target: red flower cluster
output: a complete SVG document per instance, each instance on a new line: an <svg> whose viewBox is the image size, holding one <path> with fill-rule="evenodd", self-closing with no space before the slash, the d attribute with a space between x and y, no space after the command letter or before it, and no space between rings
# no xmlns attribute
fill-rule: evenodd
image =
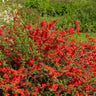
<svg viewBox="0 0 96 96"><path fill-rule="evenodd" d="M85 96L90 94L92 95L95 93L96 89L96 47L94 46L95 40L95 39L90 37L88 42L75 42L75 39L70 39L75 32L73 28L68 28L67 31L62 30L62 31L55 30L55 26L52 24L56 23L56 20L54 20L50 23L45 23L43 20L40 25L39 25L33 29L31 25L22 25L16 16L14 19L15 21L14 25L10 28L2 27L0 33L3 33L3 30L6 30L6 34L1 35L0 42L1 40L0 47L0 54L2 54L2 58L0 58L0 96L2 95L11 96L9 95L16 96L46 96L57 96L61 95L63 96L68 95ZM78 21L76 21L76 27L78 35L80 36L79 29ZM88 38L87 34L85 38Z"/></svg>
<svg viewBox="0 0 96 96"><path fill-rule="evenodd" d="M77 20L75 21L76 23L76 27L78 35L81 36L79 32L79 24Z"/></svg>

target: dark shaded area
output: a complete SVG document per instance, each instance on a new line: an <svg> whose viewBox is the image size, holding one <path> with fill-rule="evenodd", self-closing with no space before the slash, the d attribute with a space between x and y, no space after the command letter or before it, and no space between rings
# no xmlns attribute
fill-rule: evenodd
<svg viewBox="0 0 96 96"><path fill-rule="evenodd" d="M0 89L0 96L4 96L3 91L4 90Z"/></svg>

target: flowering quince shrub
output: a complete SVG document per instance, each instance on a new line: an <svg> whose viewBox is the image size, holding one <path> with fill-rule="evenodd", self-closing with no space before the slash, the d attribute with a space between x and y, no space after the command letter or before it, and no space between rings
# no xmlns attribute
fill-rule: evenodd
<svg viewBox="0 0 96 96"><path fill-rule="evenodd" d="M22 25L18 17L17 17L19 12L15 12L14 15L14 23L12 27L8 27L8 25L5 25L0 28L0 96L90 96L88 95L94 96L94 95L96 91L96 48L94 45L96 42L94 38L89 38L87 34L86 35L86 39L88 39L88 42L75 42L75 39L71 39L73 34L77 34L77 36L80 36L79 29L78 21L76 19L76 31L72 28L68 28L67 31L62 30L62 31L55 30L55 26L56 20L54 20L50 23L46 23L42 20L41 24L34 28L32 28L31 24L27 25ZM6 34L3 33L6 32Z"/></svg>

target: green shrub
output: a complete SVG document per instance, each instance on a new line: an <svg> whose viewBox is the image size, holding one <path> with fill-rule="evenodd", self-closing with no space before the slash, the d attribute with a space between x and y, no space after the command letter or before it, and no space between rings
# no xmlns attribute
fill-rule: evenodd
<svg viewBox="0 0 96 96"><path fill-rule="evenodd" d="M55 3L51 2L48 2L48 0L25 0L25 6L31 8L36 8L39 12L41 15L42 16L44 16L44 14L51 15L49 16L54 16L59 15L60 16L64 15L64 14L69 12L71 8L70 9L70 5L63 2L64 3L60 2L53 2Z"/></svg>
<svg viewBox="0 0 96 96"><path fill-rule="evenodd" d="M47 11L47 15L50 16L56 16L56 13L53 7L51 5L53 4L50 4L46 10Z"/></svg>
<svg viewBox="0 0 96 96"><path fill-rule="evenodd" d="M23 23L26 24L30 24L34 25L38 23L39 21L40 16L37 10L36 9L28 8L24 7L24 8L19 10L20 12L19 17L20 15L20 19L22 19Z"/></svg>
<svg viewBox="0 0 96 96"><path fill-rule="evenodd" d="M54 9L56 14L60 16L65 15L63 14L69 13L71 9L69 4L65 4L65 3L60 2L58 3L53 3L52 5Z"/></svg>
<svg viewBox="0 0 96 96"><path fill-rule="evenodd" d="M67 9L70 11L65 12L65 14L61 17L59 19L56 24L57 29L62 30L62 29L66 29L67 27L71 27L75 28L75 26L73 20L74 22L77 18L78 22L79 20L80 32L96 32L96 21L95 23L96 19L96 6L95 8L96 2L92 1L87 1L85 0L83 3L83 0L82 1L78 2L80 1L75 2L77 1L72 2L70 6L72 6ZM58 8L57 8L58 10L60 9ZM71 8L70 10L68 9Z"/></svg>
<svg viewBox="0 0 96 96"><path fill-rule="evenodd" d="M41 16L44 16L47 12L47 8L49 7L49 3L48 0L41 0L41 2L39 2L39 5L37 9Z"/></svg>
<svg viewBox="0 0 96 96"><path fill-rule="evenodd" d="M34 8L38 8L39 4L39 0L24 0L24 2L25 6L30 8L30 7Z"/></svg>

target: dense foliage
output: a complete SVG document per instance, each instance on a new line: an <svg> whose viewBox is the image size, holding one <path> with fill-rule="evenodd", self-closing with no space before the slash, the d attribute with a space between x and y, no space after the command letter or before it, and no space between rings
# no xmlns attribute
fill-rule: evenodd
<svg viewBox="0 0 96 96"><path fill-rule="evenodd" d="M64 29L68 27L72 27L75 28L74 20L75 22L76 18L79 22L80 26L80 32L96 32L96 21L95 23L96 19L96 1L94 0L24 0L25 2L25 6L29 8L31 8L29 7L37 9L40 14L40 15L44 17L46 15L48 16L46 17L50 17L51 15L51 19L53 17L60 18L60 20L56 21L59 23L56 23L56 27L59 31L60 30ZM48 18L45 20L47 21Z"/></svg>
<svg viewBox="0 0 96 96"><path fill-rule="evenodd" d="M50 23L45 23L43 20L37 27L33 28L31 24L25 25L24 26L18 18L18 13L20 12L15 12L14 15L14 22L13 22L11 27L8 27L8 25L5 25L0 28L0 95L5 96L79 96L94 95L96 91L96 48L94 45L96 42L94 38L89 38L87 33L86 35L86 39L88 39L88 42L75 42L75 39L72 39L73 34L77 34L77 36L80 36L79 29L78 21L76 19L76 30L73 29L75 28L67 28L67 32L63 30L61 31L56 30L54 25L56 22L56 20L54 20ZM3 33L6 32L6 34Z"/></svg>

